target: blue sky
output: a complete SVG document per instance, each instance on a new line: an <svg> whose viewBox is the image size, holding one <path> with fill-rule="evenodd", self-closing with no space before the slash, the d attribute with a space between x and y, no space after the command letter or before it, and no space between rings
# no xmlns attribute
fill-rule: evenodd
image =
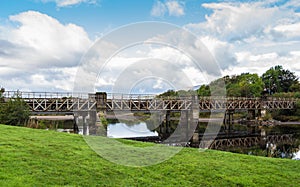
<svg viewBox="0 0 300 187"><path fill-rule="evenodd" d="M38 11L48 15L57 19L63 23L73 23L78 25L84 27L91 37L96 34L104 32L109 32L109 30L131 23L145 21L161 21L170 22L174 24L183 25L187 23L203 21L205 14L211 11L201 7L201 3L213 1L209 0L204 1L194 0L181 1L181 4L189 11L185 11L185 16L171 16L167 13L163 16L152 16L151 11L154 5L159 1L153 0L144 0L146 1L136 0L123 1L121 0L101 0L86 2L65 6L61 6L53 0L48 2L40 0L4 0L0 8L0 15L2 20L8 19L9 16L30 10Z"/></svg>
<svg viewBox="0 0 300 187"><path fill-rule="evenodd" d="M9 90L46 91L72 91L80 60L88 50L99 39L122 26L138 22L155 21L174 24L191 32L198 38L195 42L196 52L199 41L207 48L219 66L221 75L212 74L204 69L202 71L190 65L185 56L178 57L177 53L164 46L144 46L125 51L112 58L110 67L104 67L105 71L95 85L108 91L116 80L117 75L128 66L138 60L153 57L162 59L166 61L180 61L176 67L183 71L194 86L208 82L219 76L228 74L232 75L244 72L248 72L261 74L272 66L281 65L300 76L300 4L298 0L268 0L264 1L212 0L131 0L127 1L119 0L2 0L0 8L0 84ZM151 83L147 80L148 85L157 91L167 89L168 81L159 78ZM174 41L175 37L178 41L177 45L187 49L193 45L179 36L170 35L162 41ZM139 83L139 87L145 86Z"/></svg>

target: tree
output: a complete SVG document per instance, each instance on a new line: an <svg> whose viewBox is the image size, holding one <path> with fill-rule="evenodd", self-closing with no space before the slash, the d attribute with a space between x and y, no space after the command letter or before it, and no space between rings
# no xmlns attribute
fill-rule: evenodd
<svg viewBox="0 0 300 187"><path fill-rule="evenodd" d="M263 90L264 85L261 78L256 74L244 73L240 75L228 76L223 77L211 82L209 85L203 85L197 90L198 96L205 96L216 95L234 97L259 97L261 94ZM226 93L224 93L225 89L226 87Z"/></svg>
<svg viewBox="0 0 300 187"><path fill-rule="evenodd" d="M241 90L238 84L236 82L235 84L229 83L231 84L227 84L226 88L227 94L227 96L232 97L241 97Z"/></svg>
<svg viewBox="0 0 300 187"><path fill-rule="evenodd" d="M212 95L211 94L211 93L210 89L208 85L201 85L201 86L197 91L198 96L203 97Z"/></svg>
<svg viewBox="0 0 300 187"><path fill-rule="evenodd" d="M26 122L29 118L30 114L28 105L19 97L15 97L17 98L12 98L7 102L4 103L4 102L1 103L0 114L0 123L3 124L17 126L24 126Z"/></svg>
<svg viewBox="0 0 300 187"><path fill-rule="evenodd" d="M4 95L5 90L6 89L2 88L0 90L0 102L4 102L4 98L3 93Z"/></svg>
<svg viewBox="0 0 300 187"><path fill-rule="evenodd" d="M264 84L261 78L256 74L244 73L246 74L241 74L241 76L239 76L238 86L240 87L240 92L242 97L259 97L261 94L262 93Z"/></svg>
<svg viewBox="0 0 300 187"><path fill-rule="evenodd" d="M288 71L290 70L283 69L283 67L279 65L273 67L268 70L262 75L262 79L265 85L265 87L269 92L270 94L278 92L286 92L293 91L293 89L297 88L298 80L298 79L294 72Z"/></svg>
<svg viewBox="0 0 300 187"><path fill-rule="evenodd" d="M177 97L178 95L179 94L175 91L173 90L169 90L157 96L160 97Z"/></svg>
<svg viewBox="0 0 300 187"><path fill-rule="evenodd" d="M213 81L209 84L210 92L212 96L226 96L226 86L224 77L222 78L220 78Z"/></svg>
<svg viewBox="0 0 300 187"><path fill-rule="evenodd" d="M300 92L300 83L298 82L293 84L292 84L289 89L290 92Z"/></svg>
<svg viewBox="0 0 300 187"><path fill-rule="evenodd" d="M244 73L242 74L237 76L235 75L230 78L227 77L226 80L226 84L227 96L234 97L259 97L261 94L263 90L264 85L261 78L256 74Z"/></svg>

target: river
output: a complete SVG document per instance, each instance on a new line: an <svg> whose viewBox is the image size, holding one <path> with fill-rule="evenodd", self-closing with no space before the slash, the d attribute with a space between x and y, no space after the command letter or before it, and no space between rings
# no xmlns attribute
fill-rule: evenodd
<svg viewBox="0 0 300 187"><path fill-rule="evenodd" d="M253 127L247 126L240 124L234 124L230 130L221 127L218 137L225 134L229 137L233 135L244 135L241 137L251 137L256 136L262 139L266 139L265 141L260 141L257 145L245 146L231 146L227 147L225 146L214 148L220 150L252 155L272 157L283 158L288 158L293 159L300 160L300 124L289 124L269 126ZM117 123L112 123L108 125L107 132L107 136L111 138L126 138L147 137L154 137L159 136L159 132L148 130L146 122L139 122L135 124ZM200 122L196 130L199 134L203 133L208 124L204 122ZM284 139L285 135L292 136L292 139ZM274 141L268 139L276 139L277 142L272 142ZM265 136L262 138L261 135ZM201 136L200 139L201 142Z"/></svg>

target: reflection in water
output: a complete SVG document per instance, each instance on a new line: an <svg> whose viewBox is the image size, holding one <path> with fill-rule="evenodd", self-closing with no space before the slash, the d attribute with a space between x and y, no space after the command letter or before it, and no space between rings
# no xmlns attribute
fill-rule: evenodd
<svg viewBox="0 0 300 187"><path fill-rule="evenodd" d="M142 123L144 122L133 125L128 125L124 123L109 124L107 128L107 135L108 137L117 138L123 138L138 137L157 136L158 136L158 134L157 132L153 132L148 129L146 123Z"/></svg>
<svg viewBox="0 0 300 187"><path fill-rule="evenodd" d="M300 149L298 152L294 153L293 158L292 159L296 160L300 160Z"/></svg>
<svg viewBox="0 0 300 187"><path fill-rule="evenodd" d="M229 129L222 126L217 138L222 139L223 138L227 139L234 138L249 138L258 137L259 141L255 145L253 144L249 146L231 146L215 148L216 149L238 153L253 155L272 157L283 158L288 158L298 160L300 160L300 125L292 125L270 126L248 126L239 124L235 124ZM109 124L107 128L107 136L114 138L124 138L156 136L163 137L167 137L173 132L176 127L175 122L171 124L170 128L171 130L169 134L163 135L159 130L159 125L155 130L149 130L152 126L144 122L133 125L126 125L125 123L121 123ZM199 123L198 127L195 131L199 134L199 138L201 141L201 136L207 127L207 123ZM290 140L282 139L278 142L278 137L286 137L286 135L290 136L292 133L292 143ZM275 137L276 141L273 139L270 137ZM147 142L147 139L143 140ZM199 147L199 143L196 147Z"/></svg>
<svg viewBox="0 0 300 187"><path fill-rule="evenodd" d="M252 155L272 157L281 158L299 159L300 153L299 154L300 136L300 125L284 125L264 126L260 126L252 125L250 126L238 124L234 124L230 129L225 129L222 127L216 140L214 140L214 149L217 149L227 151ZM205 129L205 124L199 124L200 128L199 133Z"/></svg>

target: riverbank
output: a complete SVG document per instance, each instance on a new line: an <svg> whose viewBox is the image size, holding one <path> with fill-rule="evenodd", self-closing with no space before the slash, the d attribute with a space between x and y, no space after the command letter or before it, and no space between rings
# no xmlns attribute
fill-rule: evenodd
<svg viewBox="0 0 300 187"><path fill-rule="evenodd" d="M135 168L114 164L104 159L91 150L80 135L41 130L0 125L0 130L1 134L0 139L0 184L4 186L79 186L161 186L165 185L174 186L274 186L297 186L300 182L300 177L299 173L300 167L299 161L284 159L278 159L250 156L210 150L201 153L198 149L189 148L185 148L175 156L160 164L146 167L139 167ZM120 140L121 142L138 147L152 146L154 144L137 142L126 140ZM173 147L166 147L166 149L173 149Z"/></svg>

